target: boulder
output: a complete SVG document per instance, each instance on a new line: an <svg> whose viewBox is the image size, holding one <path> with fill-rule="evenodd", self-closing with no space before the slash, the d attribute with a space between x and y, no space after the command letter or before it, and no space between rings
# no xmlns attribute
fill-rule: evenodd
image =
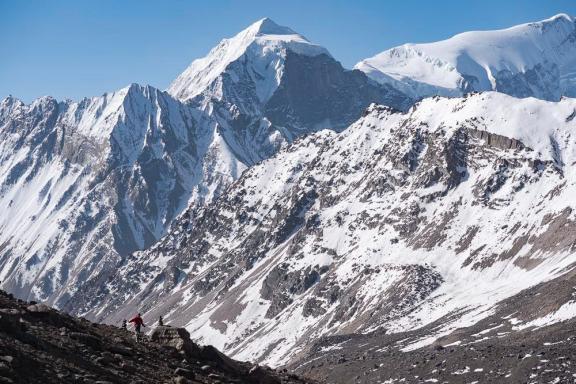
<svg viewBox="0 0 576 384"><path fill-rule="evenodd" d="M194 379L195 377L194 373L191 370L180 367L179 367L175 369L174 374L177 376L181 376L190 379Z"/></svg>
<svg viewBox="0 0 576 384"><path fill-rule="evenodd" d="M112 353L105 351L100 356L95 359L95 362L101 365L108 365L116 362L116 359Z"/></svg>
<svg viewBox="0 0 576 384"><path fill-rule="evenodd" d="M16 316L24 313L22 311L15 308L0 308L0 315Z"/></svg>
<svg viewBox="0 0 576 384"><path fill-rule="evenodd" d="M157 326L150 335L150 340L159 344L176 348L178 351L182 351L189 357L199 357L200 353L200 349L190 338L190 334L186 329L167 326Z"/></svg>
<svg viewBox="0 0 576 384"><path fill-rule="evenodd" d="M30 305L26 308L28 312L32 313L33 314L41 315L49 313L52 311L51 308L44 304L32 304L34 305Z"/></svg>
<svg viewBox="0 0 576 384"><path fill-rule="evenodd" d="M74 332L70 332L69 337L83 344L93 348L94 349L99 349L101 345L101 340L97 337L86 333Z"/></svg>
<svg viewBox="0 0 576 384"><path fill-rule="evenodd" d="M209 345L207 346L203 346L198 349L200 349L199 358L210 361L214 364L223 369L227 371L236 373L242 371L242 369L237 362L223 354L213 346Z"/></svg>
<svg viewBox="0 0 576 384"><path fill-rule="evenodd" d="M127 347L119 345L111 345L106 349L111 352L115 354L118 354L127 357L132 356L134 352L133 352L132 348Z"/></svg>
<svg viewBox="0 0 576 384"><path fill-rule="evenodd" d="M133 373L137 372L137 369L131 362L127 361L121 361L120 364L120 368L121 370L129 373Z"/></svg>
<svg viewBox="0 0 576 384"><path fill-rule="evenodd" d="M278 378L270 374L269 370L257 365L250 369L248 375L248 379L251 383L264 384L279 384L282 382Z"/></svg>
<svg viewBox="0 0 576 384"><path fill-rule="evenodd" d="M4 333L8 334L17 335L24 331L24 324L20 321L20 317L19 312L13 313L6 309L5 312L0 312L0 333Z"/></svg>
<svg viewBox="0 0 576 384"><path fill-rule="evenodd" d="M243 371L237 362L224 355L213 346L204 346L200 347L191 340L189 332L183 328L178 328L167 326L159 326L154 329L150 336L151 341L155 342L162 345L172 347L179 351L184 352L186 357L209 361L213 364L229 372L239 373Z"/></svg>

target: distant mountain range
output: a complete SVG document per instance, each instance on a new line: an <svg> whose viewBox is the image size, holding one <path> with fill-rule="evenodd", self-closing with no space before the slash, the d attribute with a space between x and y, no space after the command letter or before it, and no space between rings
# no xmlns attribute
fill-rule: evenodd
<svg viewBox="0 0 576 384"><path fill-rule="evenodd" d="M79 314L95 307L78 297L101 286L131 252L150 247L164 235L174 219L188 207L202 206L213 200L248 167L270 156L297 137L326 128L341 131L360 116L363 110L373 102L392 105L400 109L408 108L412 100L388 85L379 85L357 70L347 71L322 48L314 45L298 34L267 19L263 19L214 48L206 58L194 61L166 92L134 84L116 92L78 102L59 102L49 97L41 98L28 105L9 97L0 103L0 204L3 214L0 218L0 279L2 286L22 297L39 299Z"/></svg>
<svg viewBox="0 0 576 384"><path fill-rule="evenodd" d="M115 92L77 102L41 98L28 105L12 97L0 101L0 286L22 298L42 300L71 313L114 322L137 310L188 327L194 337L215 345L235 357L277 365L306 360L312 341L335 335L428 330L401 347L415 349L488 317L497 305L529 288L563 275L572 268L576 234L571 200L576 183L574 130L576 106L576 21L568 15L498 31L468 32L438 43L403 45L362 61L352 70L345 69L324 49L288 28L264 18L213 48L206 57L196 60L164 91L134 84ZM551 324L562 319L556 311L571 303L563 301L537 314ZM518 327L528 326L538 319L517 317Z"/></svg>

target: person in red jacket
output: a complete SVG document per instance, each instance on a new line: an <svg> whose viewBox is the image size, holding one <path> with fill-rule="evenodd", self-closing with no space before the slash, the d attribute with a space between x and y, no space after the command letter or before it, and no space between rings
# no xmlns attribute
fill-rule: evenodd
<svg viewBox="0 0 576 384"><path fill-rule="evenodd" d="M141 333L141 327L145 327L145 325L142 318L140 313L138 313L135 317L130 320L129 319L129 323L133 323L134 325L136 339L137 343L140 339Z"/></svg>

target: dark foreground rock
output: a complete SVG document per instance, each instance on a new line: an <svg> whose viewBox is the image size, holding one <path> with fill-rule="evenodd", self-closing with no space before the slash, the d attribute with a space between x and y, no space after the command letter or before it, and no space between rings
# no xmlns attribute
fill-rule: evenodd
<svg viewBox="0 0 576 384"><path fill-rule="evenodd" d="M211 346L200 346L194 343L185 329L166 326L155 328L143 342L136 344L132 333L111 326L92 323L84 319L77 319L40 304L28 304L0 291L0 383L91 383L95 384L118 383L138 384L159 383L199 384L204 383L245 383L254 384L311 383L285 371L278 372L269 368L232 360Z"/></svg>

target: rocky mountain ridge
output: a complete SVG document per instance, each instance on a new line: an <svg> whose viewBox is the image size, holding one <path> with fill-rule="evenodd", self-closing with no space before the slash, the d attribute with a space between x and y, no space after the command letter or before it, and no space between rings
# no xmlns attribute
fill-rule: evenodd
<svg viewBox="0 0 576 384"><path fill-rule="evenodd" d="M574 186L576 145L572 131L576 107L573 98L554 103L533 99L518 99L498 93L483 93L457 99L433 98L424 100L405 113L374 104L358 122L339 134L327 130L298 140L270 159L247 170L218 201L200 211L189 211L175 223L171 233L147 251L139 254L119 270L115 281L98 294L113 298L108 308L99 307L97 316L111 321L138 307L153 315L165 314L172 323L186 326L194 337L212 343L235 357L282 366L307 355L310 341L329 335L364 334L385 330L393 334L419 329L439 321L443 325L405 346L405 350L417 349L488 317L498 303L540 283L560 276L573 268L574 215L569 203ZM544 323L562 321L563 312L572 308L568 301L565 307L542 315Z"/></svg>
<svg viewBox="0 0 576 384"><path fill-rule="evenodd" d="M430 97L410 106L422 88L405 76L390 82L357 70L345 70L329 53L288 28L264 19L213 49L206 58L197 60L165 91L137 85L100 97L74 102L42 98L29 105L9 97L0 103L0 209L0 280L3 286L23 298L39 298L65 311L114 324L140 310L150 319L162 315L172 325L186 328L196 340L213 345L235 358L278 366L289 365L312 377L329 380L410 380L408 362L394 376L387 370L344 372L342 368L366 369L365 364L356 362L333 369L341 359L359 361L359 350L369 348L368 360L381 365L386 358L402 356L424 359L431 370L430 349L458 342L468 346L480 342L484 348L501 336L490 327L503 327L513 344L533 330L558 330L553 342L568 343L562 323L576 315L569 288L555 299L541 288L570 277L574 266L575 220L571 201L576 183L575 100L560 95L569 94L572 36L573 18L561 15L552 19L480 36L499 36L495 41L504 44L517 38L531 47L502 68L489 67L503 52L466 51L483 69L467 82L503 92L471 93L459 98ZM447 81L470 74L444 60L433 68ZM547 57L529 50L543 46L556 54L539 73L529 72L535 58ZM458 79L446 88L451 96L475 90ZM455 38L469 48L471 33ZM445 379L460 367L428 378ZM522 311L513 311L515 298L526 304ZM492 367L488 380L500 377L500 370ZM525 352L516 344L507 354ZM528 291L542 297L530 302ZM414 56L402 56L407 67Z"/></svg>

